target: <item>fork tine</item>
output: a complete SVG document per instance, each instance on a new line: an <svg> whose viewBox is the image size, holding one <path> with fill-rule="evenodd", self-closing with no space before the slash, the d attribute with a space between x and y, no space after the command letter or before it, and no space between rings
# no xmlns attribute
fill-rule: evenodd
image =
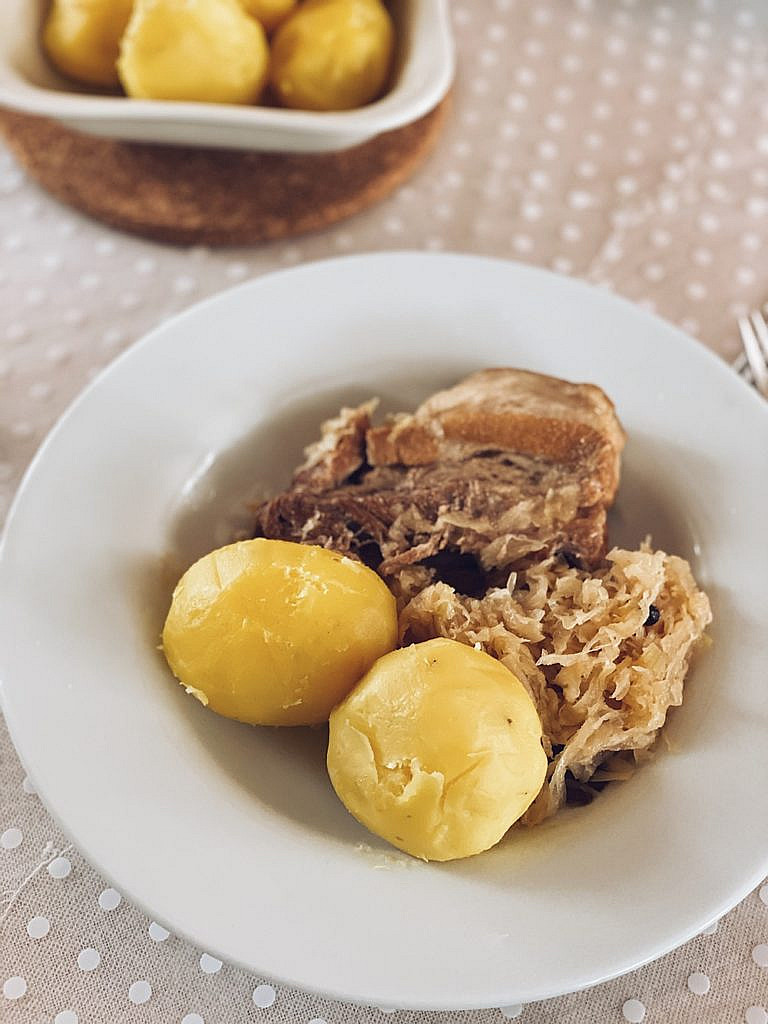
<svg viewBox="0 0 768 1024"><path fill-rule="evenodd" d="M738 323L744 349L757 389L768 399L768 364L762 350L757 334L757 329L751 321L744 317L740 317ZM764 321L759 317L760 322L768 344L768 332Z"/></svg>
<svg viewBox="0 0 768 1024"><path fill-rule="evenodd" d="M759 311L755 311L751 313L751 318L758 341L762 350L764 362L768 365L768 328L763 314Z"/></svg>
<svg viewBox="0 0 768 1024"><path fill-rule="evenodd" d="M748 369L748 365L745 352L742 350L734 360L731 365L738 375L743 375Z"/></svg>

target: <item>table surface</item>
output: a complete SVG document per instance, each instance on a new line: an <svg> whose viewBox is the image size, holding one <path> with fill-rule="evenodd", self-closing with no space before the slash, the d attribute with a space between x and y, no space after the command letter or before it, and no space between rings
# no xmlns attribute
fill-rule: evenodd
<svg viewBox="0 0 768 1024"><path fill-rule="evenodd" d="M766 300L761 260L768 238L768 8L758 0L703 0L675 3L613 0L457 0L452 10L459 55L454 108L435 155L410 183L381 205L332 229L286 243L241 250L173 249L126 237L80 217L38 191L0 146L0 519L4 516L27 464L54 421L95 373L149 328L199 299L271 269L331 255L391 248L466 251L524 260L613 289L675 322L727 359L739 352L734 317ZM527 1024L628 1021L768 1024L768 883L687 946L636 972L595 989L534 1005L464 1013L417 1014L347 1006L284 988L229 966L164 931L99 878L46 813L23 772L0 719L0 1019L11 1024L142 1021L148 1024L230 1024L240 1020L305 1024L420 1020L480 1024L518 1018Z"/></svg>

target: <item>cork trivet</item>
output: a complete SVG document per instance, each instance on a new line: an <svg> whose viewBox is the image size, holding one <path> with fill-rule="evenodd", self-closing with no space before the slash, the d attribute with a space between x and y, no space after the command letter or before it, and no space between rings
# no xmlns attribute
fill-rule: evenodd
<svg viewBox="0 0 768 1024"><path fill-rule="evenodd" d="M10 146L29 175L60 200L111 226L155 240L180 244L243 245L277 239L319 229L359 212L389 194L415 171L436 142L448 101L417 121L344 151L316 154L263 153L137 144L101 138L73 131L51 120L0 110L0 124Z"/></svg>

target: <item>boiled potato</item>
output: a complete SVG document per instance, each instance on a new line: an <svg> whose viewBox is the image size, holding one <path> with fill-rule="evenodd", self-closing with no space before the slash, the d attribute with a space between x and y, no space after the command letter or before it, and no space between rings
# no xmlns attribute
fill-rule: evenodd
<svg viewBox="0 0 768 1024"><path fill-rule="evenodd" d="M281 23L296 6L297 0L240 0L241 4L248 13L259 20L266 31L271 32Z"/></svg>
<svg viewBox="0 0 768 1024"><path fill-rule="evenodd" d="M379 0L307 0L279 28L273 40L270 82L281 103L289 107L318 111L344 110L362 106L375 99L384 89L391 65L394 47L394 32L390 16Z"/></svg>
<svg viewBox="0 0 768 1024"><path fill-rule="evenodd" d="M534 704L521 682L500 662L481 651L448 639L435 639L389 653L376 662L350 694L331 714L327 763L332 784L345 806L362 824L397 847L424 860L444 861L474 855L494 845L530 805L544 782L548 762L541 745L541 725Z"/></svg>
<svg viewBox="0 0 768 1024"><path fill-rule="evenodd" d="M393 649L397 640L397 617L394 598L380 578L370 569L346 557L322 548L275 540L257 539L232 544L206 555L187 570L176 587L161 639L166 659L179 681L206 705L222 715L253 724L278 725L310 725L326 721L332 708L347 694L378 657Z"/></svg>
<svg viewBox="0 0 768 1024"><path fill-rule="evenodd" d="M265 33L260 23L247 15L237 0L135 0L134 11L122 40L118 68L120 78L127 94L136 98L142 98L248 104L258 100L267 79L269 54Z"/></svg>
<svg viewBox="0 0 768 1024"><path fill-rule="evenodd" d="M48 56L56 67L70 78L89 85L111 87L120 84L116 67L119 50L119 42L131 14L134 0L53 0L43 31L43 43Z"/></svg>

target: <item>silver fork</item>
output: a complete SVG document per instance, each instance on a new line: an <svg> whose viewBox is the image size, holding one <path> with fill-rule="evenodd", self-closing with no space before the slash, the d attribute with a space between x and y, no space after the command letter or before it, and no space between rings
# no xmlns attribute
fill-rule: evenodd
<svg viewBox="0 0 768 1024"><path fill-rule="evenodd" d="M762 312L755 310L750 313L749 317L739 317L738 324L744 350L743 356L736 362L735 366L738 372L745 376L748 368L753 384L763 396L768 398L768 327Z"/></svg>

